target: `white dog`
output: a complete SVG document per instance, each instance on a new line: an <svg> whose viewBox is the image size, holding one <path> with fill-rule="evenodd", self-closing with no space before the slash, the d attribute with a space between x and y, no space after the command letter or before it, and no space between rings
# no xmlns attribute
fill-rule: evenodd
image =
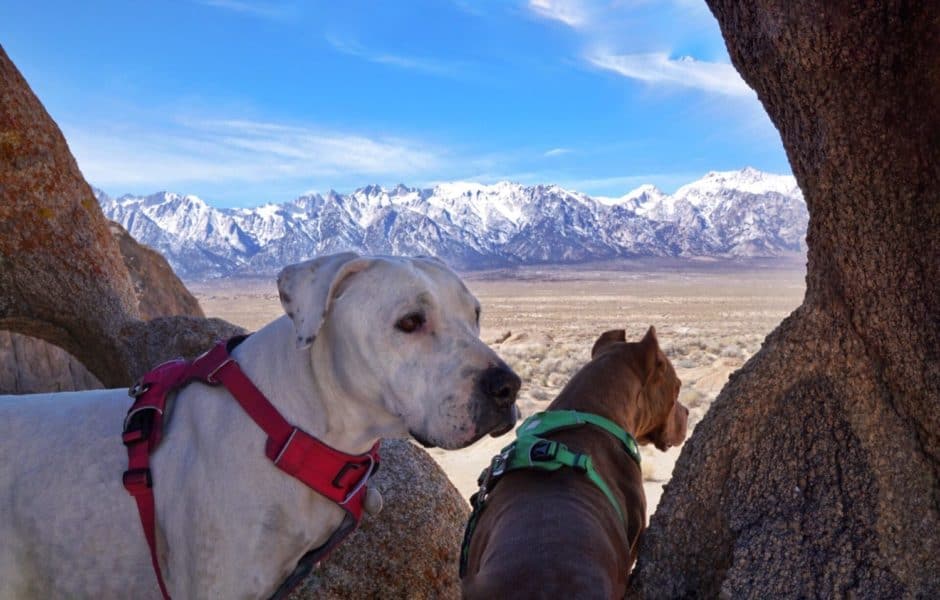
<svg viewBox="0 0 940 600"><path fill-rule="evenodd" d="M514 404L520 381L479 337L479 305L458 277L438 260L423 258L362 257L346 252L289 266L277 278L281 301L287 314L246 339L231 353L247 375L289 422L347 454L365 452L380 438L412 436L424 444L453 449L466 446L487 433L499 434L511 428L518 413ZM121 485L128 459L121 438L123 419L130 403L125 389L8 397L0 397L0 598L161 598L134 502ZM160 562L170 595L177 600L203 598L265 598L271 595L306 551L325 542L344 519L344 510L275 467L264 454L265 435L223 388L192 384L177 393L162 442L152 458ZM381 499L369 497L367 507L375 508Z"/></svg>

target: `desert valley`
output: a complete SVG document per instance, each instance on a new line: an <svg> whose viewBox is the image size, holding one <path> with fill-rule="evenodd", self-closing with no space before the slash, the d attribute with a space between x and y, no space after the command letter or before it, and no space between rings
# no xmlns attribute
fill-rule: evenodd
<svg viewBox="0 0 940 600"><path fill-rule="evenodd" d="M640 338L650 324L656 326L661 344L683 382L681 400L690 410L690 432L703 417L730 374L759 350L766 335L803 300L805 266L801 256L772 259L720 260L645 259L559 267L536 267L463 273L464 278L483 306L481 337L496 349L524 380L519 402L523 417L544 408L578 368L588 360L591 347L598 334L608 329L625 328L628 340ZM208 316L222 318L252 330L282 314L273 277L187 282ZM431 453L466 500L475 490L478 473L512 437L511 433L496 439L487 437L465 450L447 452L434 449ZM649 513L653 511L681 449L673 448L667 454L646 446L642 450Z"/></svg>

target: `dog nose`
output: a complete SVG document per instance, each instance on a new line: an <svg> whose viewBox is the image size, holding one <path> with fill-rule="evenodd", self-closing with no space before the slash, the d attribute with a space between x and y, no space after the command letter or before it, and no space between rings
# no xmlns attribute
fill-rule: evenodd
<svg viewBox="0 0 940 600"><path fill-rule="evenodd" d="M492 400L498 407L507 407L513 403L521 386L521 379L505 365L489 367L482 374L479 383L482 394Z"/></svg>

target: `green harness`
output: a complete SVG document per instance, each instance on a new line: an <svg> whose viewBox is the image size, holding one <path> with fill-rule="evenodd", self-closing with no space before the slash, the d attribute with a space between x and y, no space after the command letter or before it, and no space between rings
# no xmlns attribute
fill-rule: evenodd
<svg viewBox="0 0 940 600"><path fill-rule="evenodd" d="M564 444L540 436L561 430L573 428L588 424L601 428L618 439L629 456L639 465L640 456L635 438L611 421L594 414L570 410L558 410L536 413L526 419L518 428L516 440L501 450L478 478L479 489L470 499L472 511L466 527L461 549L460 576L465 576L472 534L494 486L503 475L512 470L533 468L548 471L555 471L564 467L573 468L585 474L605 495L614 507L622 522L626 523L622 510L611 489L596 470L590 456L572 451Z"/></svg>

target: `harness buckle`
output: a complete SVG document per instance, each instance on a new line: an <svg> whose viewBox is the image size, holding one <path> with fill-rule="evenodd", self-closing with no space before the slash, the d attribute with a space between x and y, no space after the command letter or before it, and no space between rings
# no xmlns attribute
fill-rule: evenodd
<svg viewBox="0 0 940 600"><path fill-rule="evenodd" d="M149 405L143 405L129 411L124 420L123 439L126 446L137 441L141 438L145 438L149 437L153 422L153 419L156 414L163 415L163 410L155 406ZM139 438L134 434L139 432Z"/></svg>
<svg viewBox="0 0 940 600"><path fill-rule="evenodd" d="M505 473L509 460L507 454L501 453L494 456L491 462L488 479L494 479L500 477Z"/></svg>
<svg viewBox="0 0 940 600"><path fill-rule="evenodd" d="M131 495L136 495L143 492L148 489L152 488L152 481L151 470L148 468L140 468L138 469L131 469L124 472L122 480L125 488Z"/></svg>
<svg viewBox="0 0 940 600"><path fill-rule="evenodd" d="M582 453L575 453L574 458L572 462L572 468L583 473L587 473L590 469L592 465L591 457Z"/></svg>
<svg viewBox="0 0 940 600"><path fill-rule="evenodd" d="M553 460L556 456L558 448L557 442L545 439L541 439L530 447L529 454L530 462L541 462Z"/></svg>

